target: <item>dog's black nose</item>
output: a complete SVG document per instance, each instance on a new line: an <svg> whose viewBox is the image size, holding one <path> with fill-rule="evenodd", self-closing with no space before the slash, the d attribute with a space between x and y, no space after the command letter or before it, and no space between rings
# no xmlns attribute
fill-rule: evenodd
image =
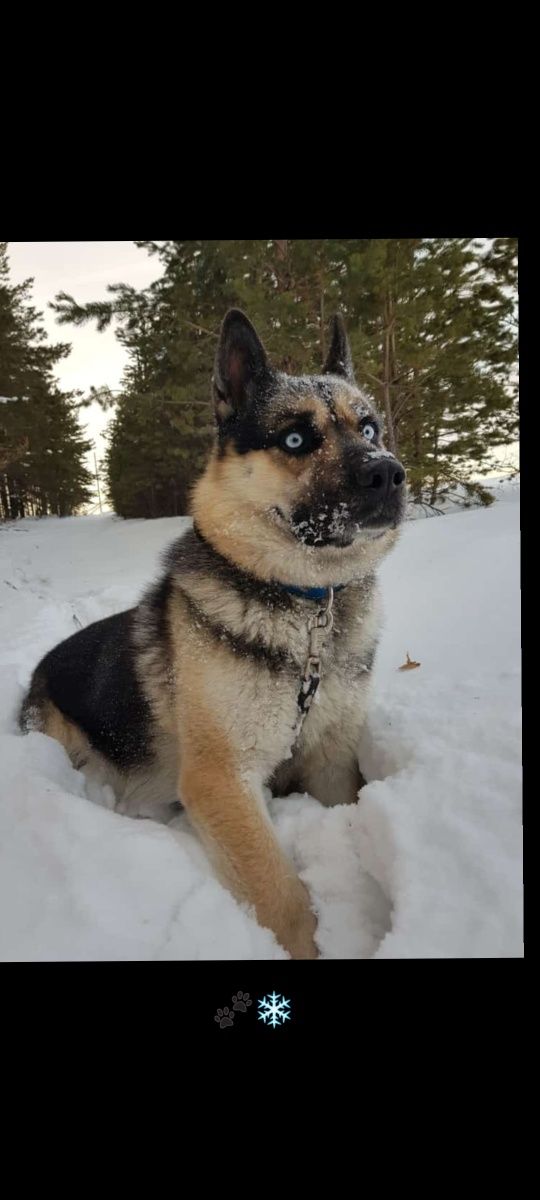
<svg viewBox="0 0 540 1200"><path fill-rule="evenodd" d="M403 486L405 479L405 470L396 458L390 457L372 458L368 461L360 459L351 464L355 485L363 489L368 489L373 492L379 492L381 498L396 491Z"/></svg>

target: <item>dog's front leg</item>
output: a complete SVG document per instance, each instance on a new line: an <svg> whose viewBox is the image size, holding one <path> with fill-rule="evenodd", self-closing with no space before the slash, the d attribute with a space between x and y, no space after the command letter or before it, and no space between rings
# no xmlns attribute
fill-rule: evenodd
<svg viewBox="0 0 540 1200"><path fill-rule="evenodd" d="M192 729L184 742L179 788L181 800L211 855L221 880L240 901L253 905L260 924L271 929L279 942L295 958L316 958L318 953L313 939L316 922L310 906L308 893L280 848L271 825L255 793L243 779L226 738L210 734L207 727L203 744L199 743L196 732Z"/></svg>

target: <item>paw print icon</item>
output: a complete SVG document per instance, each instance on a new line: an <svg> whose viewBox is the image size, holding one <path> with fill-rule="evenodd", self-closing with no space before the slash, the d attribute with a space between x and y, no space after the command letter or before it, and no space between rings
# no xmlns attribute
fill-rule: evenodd
<svg viewBox="0 0 540 1200"><path fill-rule="evenodd" d="M226 1005L223 1009L218 1008L214 1020L219 1023L221 1029L231 1026L233 1026L234 1014Z"/></svg>
<svg viewBox="0 0 540 1200"><path fill-rule="evenodd" d="M239 990L237 994L232 996L233 1008L234 1011L247 1012L248 1007L252 1005L252 1001L248 992L244 992Z"/></svg>

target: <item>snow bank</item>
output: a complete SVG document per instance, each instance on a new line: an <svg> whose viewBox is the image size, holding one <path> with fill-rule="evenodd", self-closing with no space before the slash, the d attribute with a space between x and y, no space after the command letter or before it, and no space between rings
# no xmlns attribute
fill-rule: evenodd
<svg viewBox="0 0 540 1200"><path fill-rule="evenodd" d="M278 835L307 883L319 916L318 941L326 958L515 957L522 955L519 562L519 488L500 489L501 503L434 520L410 522L382 570L386 620L376 667L372 712L358 752L368 782L359 804L326 810L307 795L268 801ZM16 730L16 711L31 672L42 653L80 626L132 604L156 571L160 552L187 523L182 519L127 523L110 516L26 521L0 527L0 664L3 700L0 729L0 958L4 960L191 959L264 959L287 957L274 938L216 882L206 855L183 815L168 826L121 817L111 810L111 794L89 786L56 742L37 733L23 739ZM422 667L399 673L407 651Z"/></svg>
<svg viewBox="0 0 540 1200"><path fill-rule="evenodd" d="M457 484L444 490L442 494L438 497L435 506L427 503L415 503L410 499L407 508L406 520L412 520L435 517L455 511L477 507L481 507L481 501L475 496L470 494L463 485ZM480 484L496 499L507 499L517 492L519 497L520 481L518 473L511 476L503 477L480 477L475 481Z"/></svg>

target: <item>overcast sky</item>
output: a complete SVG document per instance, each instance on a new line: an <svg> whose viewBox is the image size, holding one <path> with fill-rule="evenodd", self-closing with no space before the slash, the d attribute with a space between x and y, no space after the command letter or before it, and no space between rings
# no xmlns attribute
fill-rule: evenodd
<svg viewBox="0 0 540 1200"><path fill-rule="evenodd" d="M71 342L71 354L54 368L61 387L70 390L77 388L87 393L91 385L107 384L112 390L118 387L128 358L111 328L98 334L94 323L82 327L57 325L54 312L47 307L59 291L65 291L81 303L107 298L107 284L122 282L142 289L161 273L160 261L136 247L133 241L66 241L30 242L8 242L11 280L18 283L29 277L34 277L33 300L36 308L43 313L45 327L51 340ZM104 446L100 433L111 417L94 404L90 409L81 411L81 418L96 446L98 461L102 458ZM517 465L517 443L513 443L500 457L506 458L508 467Z"/></svg>
<svg viewBox="0 0 540 1200"><path fill-rule="evenodd" d="M82 303L107 298L107 285L121 281L142 289L161 273L160 264L131 241L87 241L83 242L10 242L8 248L12 281L17 283L30 276L34 277L33 297L36 307L43 311L46 328L51 340L71 341L72 351L68 358L58 365L57 370L62 386L68 389L76 387L86 390L91 386L107 382L113 388L118 386L126 359L123 348L117 342L112 329L97 334L94 323L84 327L61 326L56 323L55 315L47 306L59 291L66 291Z"/></svg>
<svg viewBox="0 0 540 1200"><path fill-rule="evenodd" d="M72 344L71 354L56 365L55 372L63 389L70 390L77 388L87 393L91 385L107 384L113 389L119 386L127 355L116 339L112 328L98 334L94 323L82 327L57 325L54 313L47 306L59 291L66 291L80 303L107 298L107 284L122 282L142 289L161 273L159 262L130 241L20 242L8 243L11 281L18 284L28 277L34 277L33 300L36 308L43 312L44 324L51 341L66 341ZM103 414L97 405L81 412L81 420L88 425L89 436L96 440L99 459L104 447L99 433L110 418L110 414Z"/></svg>

